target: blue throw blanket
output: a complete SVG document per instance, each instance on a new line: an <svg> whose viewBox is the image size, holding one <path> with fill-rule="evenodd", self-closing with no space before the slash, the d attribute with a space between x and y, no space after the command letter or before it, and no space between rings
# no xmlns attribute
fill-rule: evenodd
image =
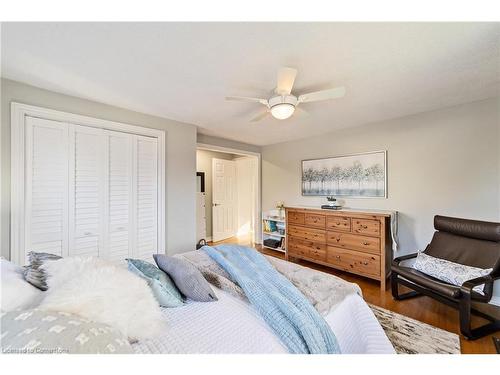
<svg viewBox="0 0 500 375"><path fill-rule="evenodd" d="M228 273L238 284L242 288L250 302L291 353L305 353L318 354L341 353L335 336L330 327L323 318L305 297L291 282L278 272L274 268L265 258L265 257L254 249L248 247L233 245L219 245L214 247L206 246L201 248Z"/></svg>

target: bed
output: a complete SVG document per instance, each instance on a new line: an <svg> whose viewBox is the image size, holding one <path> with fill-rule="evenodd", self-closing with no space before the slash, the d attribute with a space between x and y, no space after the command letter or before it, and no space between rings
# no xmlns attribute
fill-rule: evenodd
<svg viewBox="0 0 500 375"><path fill-rule="evenodd" d="M162 309L163 316L168 326L164 333L153 339L149 339L133 344L133 349L137 353L218 354L256 354L287 353L286 348L274 334L270 328L249 303L224 290L214 287L218 301L206 303L188 301L185 306L171 309ZM335 304L322 314L333 331L343 354L358 354L362 353L383 354L394 354L395 350L368 305L358 293L351 293L342 298L340 303ZM303 272L307 278L327 278L332 282L350 284L336 277L291 263L280 261L272 261L283 272L283 266L297 274ZM188 252L187 258L193 259ZM335 290L329 291L334 294Z"/></svg>
<svg viewBox="0 0 500 375"><path fill-rule="evenodd" d="M209 291L215 293L219 300L212 302L196 302L188 299L181 307L160 308L147 283L130 272L122 262L115 264L93 258L68 257L55 259L44 264L44 271L50 275L49 293L40 301L30 295L25 295L26 306L7 309L2 315L2 331L2 339L6 334L12 336L10 343L2 341L8 347L23 349L35 342L41 347L54 347L69 348L66 336L73 343L72 337L89 336L91 343L83 342L73 352L84 353L105 352L111 342L113 349L146 354L285 354L291 352L289 343L283 341L282 332L276 332L277 315L270 316L257 311L259 299L251 299L230 277L205 251L194 251L177 255L197 267ZM360 287L335 276L272 257L266 257L269 262L267 272L278 274L291 286L320 319L311 326L321 334L331 334L337 340L334 353L353 354L359 353L390 354L396 353L377 319L362 297ZM23 269L7 261L2 261L2 287L11 285L13 302L19 302L20 287L30 287L40 298L44 292L25 281ZM58 314L73 321L58 325L68 334L62 338L49 323L48 331L34 330L32 326L42 326L46 319L62 319ZM99 324L114 332L109 338L96 335ZM18 340L13 331L15 327L24 333L28 327L31 333ZM285 330L287 335L300 325L299 321L289 320L294 323ZM114 336L128 344L117 349ZM85 328L72 324L79 319L90 326ZM73 300L67 294L79 296ZM3 283L10 280L18 284ZM130 346L127 337L134 343ZM7 265L13 269L8 273ZM264 286L256 290L267 290ZM302 353L310 351L294 351Z"/></svg>

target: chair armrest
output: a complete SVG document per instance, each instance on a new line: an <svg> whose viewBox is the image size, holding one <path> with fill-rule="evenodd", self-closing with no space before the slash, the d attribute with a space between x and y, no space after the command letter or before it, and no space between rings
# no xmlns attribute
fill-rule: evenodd
<svg viewBox="0 0 500 375"><path fill-rule="evenodd" d="M473 288L477 286L485 284L485 286L490 285L491 285L491 292L492 290L492 285L495 280L500 279L500 275L494 275L491 274L469 280L464 283L460 288L462 294L468 298L471 296ZM490 294L487 291L486 295Z"/></svg>
<svg viewBox="0 0 500 375"><path fill-rule="evenodd" d="M392 262L393 265L399 265L399 263L405 260L408 260L417 257L418 253L412 253L414 254L409 254L395 258Z"/></svg>

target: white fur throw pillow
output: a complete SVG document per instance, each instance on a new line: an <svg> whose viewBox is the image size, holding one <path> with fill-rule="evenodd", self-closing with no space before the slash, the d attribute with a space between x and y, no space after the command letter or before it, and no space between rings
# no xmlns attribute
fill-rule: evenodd
<svg viewBox="0 0 500 375"><path fill-rule="evenodd" d="M24 279L23 274L23 268L11 262L4 259L0 259L0 276L1 281L0 298L0 311L7 312L20 309L25 309L36 306L42 298L43 292L33 286Z"/></svg>
<svg viewBox="0 0 500 375"><path fill-rule="evenodd" d="M48 289L46 296L39 306L39 310L65 312L79 315L96 322L107 324L119 330L132 341L148 338L160 334L165 327L158 304L149 287L145 281L127 270L102 259L94 257L77 257L62 258L56 262L48 262L42 266L48 275L47 281Z"/></svg>

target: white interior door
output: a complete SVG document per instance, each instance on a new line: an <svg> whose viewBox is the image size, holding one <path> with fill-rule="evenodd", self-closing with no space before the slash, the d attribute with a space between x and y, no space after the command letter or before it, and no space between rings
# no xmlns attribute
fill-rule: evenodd
<svg viewBox="0 0 500 375"><path fill-rule="evenodd" d="M213 241L219 241L236 235L237 227L237 196L236 173L236 163L233 161L213 158L212 161L212 217L213 215L212 225Z"/></svg>
<svg viewBox="0 0 500 375"><path fill-rule="evenodd" d="M133 142L134 136L126 133L111 131L106 131L107 160L105 164L107 178L105 179L106 203L105 209L106 225L106 231L105 246L108 251L107 256L109 259L118 260L133 256L134 242L134 222L133 207L134 203L133 196L133 167L134 163Z"/></svg>
<svg viewBox="0 0 500 375"><path fill-rule="evenodd" d="M157 163L158 157L158 146L156 138L136 136L134 142L134 153L136 156L134 161L135 179L133 187L134 188L135 230L134 256L148 261L152 261L152 255L158 253L159 246L158 239L158 167Z"/></svg>
<svg viewBox="0 0 500 375"><path fill-rule="evenodd" d="M67 156L68 144L68 124L61 122L31 117L26 116L26 125L25 184L25 221L24 239L25 249L20 260L24 265L27 251L48 252L62 256L66 256L68 252L68 160Z"/></svg>
<svg viewBox="0 0 500 375"><path fill-rule="evenodd" d="M104 256L104 205L104 142L102 129L76 125L69 125L69 171L70 176L69 183L69 245L68 256L80 255Z"/></svg>

